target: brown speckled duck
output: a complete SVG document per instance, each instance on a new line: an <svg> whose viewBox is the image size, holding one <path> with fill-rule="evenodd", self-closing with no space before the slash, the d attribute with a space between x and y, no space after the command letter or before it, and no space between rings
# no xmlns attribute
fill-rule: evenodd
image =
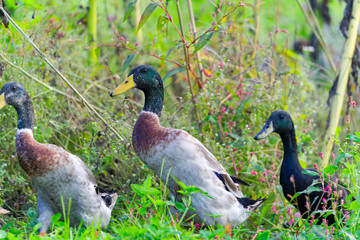
<svg viewBox="0 0 360 240"><path fill-rule="evenodd" d="M62 198L65 205L65 209L68 209L69 201L71 199L70 224L76 227L82 220L85 225L97 224L102 227L108 226L112 210L115 204L118 195L114 192L106 193L100 192L97 186L96 181L92 173L80 158L66 151L62 148L51 144L42 144L37 142L33 136L33 106L29 95L25 89L20 83L11 82L4 85L0 91L0 109L7 105L11 105L16 109L18 117L18 125L16 137L16 149L20 165L32 180L38 191L38 203L37 207L39 214L38 220L42 223L39 234L44 235L50 225L52 215L58 213L62 213Z"/></svg>
<svg viewBox="0 0 360 240"><path fill-rule="evenodd" d="M134 87L143 91L145 95L145 104L143 110L138 118L134 127L132 141L135 151L141 160L150 167L163 182L167 182L167 186L172 196L176 196L176 192L177 186L175 180L171 177L167 180L168 173L188 186L194 186L207 193L210 197L204 195L200 193L193 194L191 204L196 211L195 222L208 225L237 226L247 219L250 215L265 199L254 200L244 197L239 187L239 184L248 185L241 180L228 174L224 168L213 155L202 143L188 133L182 130L167 128L160 125L160 116L164 101L164 92L162 79L156 69L147 65L141 65L134 68L129 74L127 79L117 88L109 96L116 96ZM191 211L186 217L193 215ZM214 215L220 216L214 219Z"/></svg>

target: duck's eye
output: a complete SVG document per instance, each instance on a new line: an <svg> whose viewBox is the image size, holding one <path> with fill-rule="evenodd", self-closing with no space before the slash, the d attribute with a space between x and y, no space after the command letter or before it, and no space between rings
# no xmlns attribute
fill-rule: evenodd
<svg viewBox="0 0 360 240"><path fill-rule="evenodd" d="M278 117L280 117L280 119L284 119L284 115L282 114Z"/></svg>
<svg viewBox="0 0 360 240"><path fill-rule="evenodd" d="M144 67L143 72L147 72L147 68L145 68Z"/></svg>
<svg viewBox="0 0 360 240"><path fill-rule="evenodd" d="M14 91L17 89L16 86L12 86L11 90Z"/></svg>

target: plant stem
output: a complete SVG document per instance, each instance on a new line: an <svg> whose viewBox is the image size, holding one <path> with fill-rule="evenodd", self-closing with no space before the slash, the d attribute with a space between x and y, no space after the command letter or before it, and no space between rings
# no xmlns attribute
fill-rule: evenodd
<svg viewBox="0 0 360 240"><path fill-rule="evenodd" d="M256 26L255 30L254 43L254 50L252 56L254 58L256 54L257 49L257 45L258 33L260 24L259 11L260 5L259 0L256 0L256 5L254 10L255 16L255 20ZM255 72L256 74L256 71Z"/></svg>
<svg viewBox="0 0 360 240"><path fill-rule="evenodd" d="M121 141L123 141L123 137L101 116L92 106L80 93L71 83L65 76L63 76L61 72L49 61L45 55L35 44L24 32L16 23L6 12L3 8L4 7L0 6L0 10L2 10L4 14L17 31L29 42L44 60L59 76L75 93L82 101L86 107L88 107L89 111L92 113L102 121Z"/></svg>
<svg viewBox="0 0 360 240"><path fill-rule="evenodd" d="M96 6L97 0L89 0L89 4L88 21L88 31L90 48L89 51L89 59L91 63L95 63L95 65L98 61L96 53L97 33L97 11Z"/></svg>
<svg viewBox="0 0 360 240"><path fill-rule="evenodd" d="M323 35L321 31L319 23L318 24L316 17L309 3L307 2L306 2L309 9L311 9L310 11L312 19L316 19L316 20L312 20L314 21L316 26L313 25L309 15L306 13L306 9L302 5L300 2L300 0L297 0L297 2L301 9L308 23L319 42L324 52L327 57L333 71L335 74L337 71L337 70L331 55L330 51L327 46L323 38Z"/></svg>
<svg viewBox="0 0 360 240"><path fill-rule="evenodd" d="M141 18L141 2L143 1L138 1L135 6L135 13L136 23L138 24L140 22ZM141 43L143 43L143 29L142 31L141 27L137 33L138 41Z"/></svg>
<svg viewBox="0 0 360 240"><path fill-rule="evenodd" d="M341 61L342 62L337 86L333 101L331 105L330 116L330 120L329 127L325 135L325 145L323 150L324 156L324 166L328 165L334 141L335 133L338 125L345 96L346 89L353 56L356 43L358 28L360 17L360 0L353 0L353 9L348 31L349 35L345 43L344 49Z"/></svg>
<svg viewBox="0 0 360 240"><path fill-rule="evenodd" d="M188 8L191 22L193 33L193 38L196 38L196 33L197 33L194 16L192 5L192 4L191 0L187 0ZM195 56L197 60L198 69L199 69L201 83L204 84L205 75L202 70L203 68L202 66L200 53L199 51L195 53Z"/></svg>
<svg viewBox="0 0 360 240"><path fill-rule="evenodd" d="M192 85L190 75L190 62L188 49L185 43L183 45L184 54L185 56L186 66L188 81L189 86L192 97L193 104L197 119L199 123L201 122L200 117L198 110L196 106L196 101L195 96ZM184 32L182 18L179 2L179 0L176 0L176 3L179 20L181 32L182 37L184 34Z"/></svg>

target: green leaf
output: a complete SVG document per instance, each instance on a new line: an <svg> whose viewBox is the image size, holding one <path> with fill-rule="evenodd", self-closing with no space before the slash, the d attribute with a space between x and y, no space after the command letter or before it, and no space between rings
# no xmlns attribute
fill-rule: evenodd
<svg viewBox="0 0 360 240"><path fill-rule="evenodd" d="M347 135L346 137L350 140L354 142L360 142L360 138L358 136L354 135Z"/></svg>
<svg viewBox="0 0 360 240"><path fill-rule="evenodd" d="M304 169L302 172L305 174L312 176L319 176L319 173L315 171L307 169Z"/></svg>
<svg viewBox="0 0 360 240"><path fill-rule="evenodd" d="M31 208L27 211L27 215L30 216L28 217L32 219L37 218L37 214L35 210L32 208Z"/></svg>
<svg viewBox="0 0 360 240"><path fill-rule="evenodd" d="M163 200L159 200L159 199L155 201L155 205L158 206L166 205L166 204Z"/></svg>
<svg viewBox="0 0 360 240"><path fill-rule="evenodd" d="M158 33L160 33L165 24L169 22L169 20L167 16L161 16L163 15L159 16L157 24L157 29Z"/></svg>
<svg viewBox="0 0 360 240"><path fill-rule="evenodd" d="M17 235L21 233L22 231L16 228L11 227L9 230L9 232L15 235Z"/></svg>
<svg viewBox="0 0 360 240"><path fill-rule="evenodd" d="M151 178L149 174L143 184L144 188L148 189L149 188L151 187Z"/></svg>
<svg viewBox="0 0 360 240"><path fill-rule="evenodd" d="M193 54L195 53L204 47L207 43L212 37L214 33L213 31L207 34L205 33L199 38L198 42L195 47Z"/></svg>
<svg viewBox="0 0 360 240"><path fill-rule="evenodd" d="M181 72L185 70L184 68L179 68L175 69L167 73L163 78L163 82L168 78L177 73Z"/></svg>
<svg viewBox="0 0 360 240"><path fill-rule="evenodd" d="M0 229L2 230L6 230L12 226L13 224L13 222L11 221L7 223Z"/></svg>
<svg viewBox="0 0 360 240"><path fill-rule="evenodd" d="M61 217L61 213L56 213L58 214L54 214L51 218L51 222L54 224L59 221Z"/></svg>
<svg viewBox="0 0 360 240"><path fill-rule="evenodd" d="M175 206L175 203L171 201L165 201L166 205L171 206Z"/></svg>
<svg viewBox="0 0 360 240"><path fill-rule="evenodd" d="M326 168L325 166L324 173L326 173L330 175L334 174L338 169L338 167L336 166L327 166Z"/></svg>
<svg viewBox="0 0 360 240"><path fill-rule="evenodd" d="M140 29L146 22L149 18L150 16L156 8L160 3L158 3L154 2L156 3L151 3L147 6L142 15L137 28L137 33Z"/></svg>
<svg viewBox="0 0 360 240"><path fill-rule="evenodd" d="M124 72L128 66L129 66L135 55L135 53L128 55L124 62L122 70L122 73L124 73Z"/></svg>
<svg viewBox="0 0 360 240"><path fill-rule="evenodd" d="M261 233L257 236L257 240L265 240L269 239L270 235L270 231L268 230L266 231L265 231Z"/></svg>
<svg viewBox="0 0 360 240"><path fill-rule="evenodd" d="M129 17L133 11L135 7L135 5L137 2L137 0L132 1L134 2L129 3L129 4L126 8L124 17L123 22L125 22Z"/></svg>
<svg viewBox="0 0 360 240"><path fill-rule="evenodd" d="M184 212L186 208L185 207L181 202L177 202L176 204L175 202L175 206L180 212Z"/></svg>
<svg viewBox="0 0 360 240"><path fill-rule="evenodd" d="M147 210L147 208L145 207L143 207L139 209L139 214L143 215L146 214Z"/></svg>

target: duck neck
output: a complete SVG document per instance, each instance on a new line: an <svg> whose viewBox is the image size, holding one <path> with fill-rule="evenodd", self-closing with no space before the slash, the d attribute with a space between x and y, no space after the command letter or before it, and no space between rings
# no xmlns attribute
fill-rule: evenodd
<svg viewBox="0 0 360 240"><path fill-rule="evenodd" d="M27 98L23 104L15 106L16 112L17 110L18 120L18 130L27 129L33 130L33 123L34 119L33 108L30 98Z"/></svg>
<svg viewBox="0 0 360 240"><path fill-rule="evenodd" d="M303 169L300 164L299 162L297 149L297 145L295 131L293 128L292 131L285 133L280 134L283 144L284 150L283 163L282 161L281 171L285 170L286 171L290 169L302 171Z"/></svg>
<svg viewBox="0 0 360 240"><path fill-rule="evenodd" d="M148 111L154 113L160 117L164 102L164 92L162 84L161 87L155 89L151 89L147 91L144 91L145 95L145 104L143 109L144 111Z"/></svg>

